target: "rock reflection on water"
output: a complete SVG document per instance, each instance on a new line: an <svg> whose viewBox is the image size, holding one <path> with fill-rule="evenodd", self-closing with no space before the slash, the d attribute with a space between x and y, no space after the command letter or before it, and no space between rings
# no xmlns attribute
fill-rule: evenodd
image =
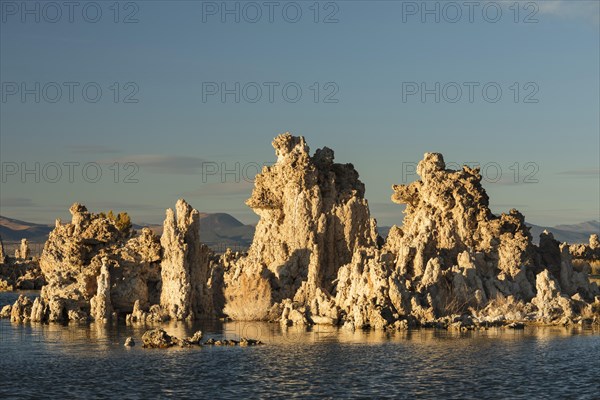
<svg viewBox="0 0 600 400"><path fill-rule="evenodd" d="M293 327L283 330L275 323L200 321L192 323L173 323L161 325L172 335L185 338L201 328L206 337L234 339L244 336L262 340L267 345L254 347L216 347L172 348L163 350L142 348L140 339L147 326L127 326L122 323L68 325L16 324L3 319L0 323L0 398L23 397L37 398L94 397L140 398L187 397L199 398L280 397L308 397L491 398L598 398L597 380L600 375L600 331L580 328L528 328L520 331L503 329L463 332L424 330L397 332L351 332L330 327L317 327L307 330ZM125 348L123 344L127 336L133 336L138 344L132 348Z"/></svg>

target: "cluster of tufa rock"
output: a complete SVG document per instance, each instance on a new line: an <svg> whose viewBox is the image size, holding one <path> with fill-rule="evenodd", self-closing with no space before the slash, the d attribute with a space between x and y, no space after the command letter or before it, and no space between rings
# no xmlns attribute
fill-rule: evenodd
<svg viewBox="0 0 600 400"><path fill-rule="evenodd" d="M15 259L20 260L18 259L26 260L30 258L31 254L31 253L28 240L24 237L21 241L21 242L19 247L15 249Z"/></svg>
<svg viewBox="0 0 600 400"><path fill-rule="evenodd" d="M169 335L164 329L152 329L145 332L142 337L143 348L166 348L175 346L186 347L190 347L194 345L201 345L201 342L203 335L201 331L195 332L193 336L185 339L180 339L174 336Z"/></svg>
<svg viewBox="0 0 600 400"><path fill-rule="evenodd" d="M176 207L177 216L168 209L161 240L150 229L144 228L138 233L101 214L90 213L83 205L76 203L71 207L72 222L64 224L57 220L55 228L50 234L39 262L47 283L30 307L23 299L16 302L12 313L13 319L21 321L60 322L71 320L92 320L104 322L119 316L127 317L127 321L163 321L169 319L193 319L202 315L212 315L211 297L207 289L208 259L208 249L199 242L198 213L183 200L178 200Z"/></svg>
<svg viewBox="0 0 600 400"><path fill-rule="evenodd" d="M393 226L384 244L378 237L375 221L370 218L363 186L352 164L341 165L333 162L333 151L325 147L311 156L303 139L286 134L277 137L273 143L278 160L276 164L266 168L257 176L253 193L247 203L260 217L253 243L247 256L233 257L229 253L223 256L225 299L224 311L229 317L278 320L285 326L293 324L340 324L350 328L400 329L412 326L448 326L465 317L474 324L493 324L514 321L568 322L576 318L599 318L600 292L595 283L590 283L586 270L574 268L568 246L559 244L547 231L542 235L539 248L534 245L523 215L516 210L497 216L490 211L488 197L482 186L479 169L447 170L441 153L427 153L416 169L421 179L408 185L394 185L392 201L406 206L403 226ZM262 296L256 296L256 290L244 291L244 287L259 288L269 283Z"/></svg>
<svg viewBox="0 0 600 400"><path fill-rule="evenodd" d="M169 335L164 329L157 328L148 330L142 335L143 348L167 348L176 346L183 347L187 347L207 345L222 346L249 346L262 345L263 343L259 340L241 337L239 341L230 339L217 340L210 338L202 344L203 333L200 331L195 332L192 336L185 339L180 339L174 336ZM133 346L133 338L129 337L126 341L125 346Z"/></svg>
<svg viewBox="0 0 600 400"><path fill-rule="evenodd" d="M27 290L40 290L46 282L39 266L39 261L35 258L31 257L28 240L23 238L20 245L15 251L15 258L8 256L5 252L4 245L0 237L0 291Z"/></svg>
<svg viewBox="0 0 600 400"><path fill-rule="evenodd" d="M392 202L406 205L403 225L392 227L385 242L377 233L376 220L371 219L364 186L352 164L335 164L333 151L325 147L311 155L304 138L283 134L273 140L277 162L258 173L252 194L246 203L260 217L252 245L247 254L227 252L217 257L200 243L199 213L183 200L177 202L175 211L168 209L161 239L145 228L138 234L115 223L113 219L90 213L79 203L71 207L72 220L69 224L56 223L39 262L47 283L38 299L20 298L8 312L15 321L57 321L91 319L103 322L122 315L132 324L224 316L234 319L279 321L283 326L320 324L341 325L348 328L401 329L416 326L441 326L461 329L526 321L565 323L579 320L600 321L600 289L589 280L589 262L600 259L598 237L593 235L589 245L570 246L558 243L548 231L541 234L539 246L534 245L523 215L516 210L497 216L491 213L479 170L465 167L457 171L446 169L442 154L427 153L416 169L421 179L410 184L393 186ZM156 337L167 342L166 334L156 333Z"/></svg>

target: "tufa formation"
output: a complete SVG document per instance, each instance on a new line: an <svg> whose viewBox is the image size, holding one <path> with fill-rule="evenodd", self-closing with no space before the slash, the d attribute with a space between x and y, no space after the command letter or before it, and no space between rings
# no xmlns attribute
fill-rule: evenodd
<svg viewBox="0 0 600 400"><path fill-rule="evenodd" d="M376 222L371 218L364 185L353 165L334 163L334 152L326 147L311 154L304 138L285 133L273 141L277 162L256 176L254 189L246 204L260 217L253 241L246 255L230 252L215 256L201 242L198 212L183 200L178 201L174 210L167 210L161 239L146 228L137 233L119 219L91 213L77 202L71 207L72 221L64 225L58 220L44 248L39 264L47 282L37 300L21 297L12 307L4 308L0 314L20 322L39 321L94 320L100 323L124 316L128 323L144 323L226 316L231 319L278 321L284 328L290 325L338 325L350 329L406 329L412 327L440 327L465 330L501 324L521 329L523 322L560 323L589 322L600 323L600 289L589 280L590 266L600 260L599 236L593 234L588 245L562 245L548 232L541 233L539 246L534 245L523 215L514 209L499 216L492 214L479 170L465 167L458 171L447 169L441 153L427 153L416 169L420 179L407 185L393 185L392 202L405 205L403 225L392 227L385 242L378 236ZM146 346L162 347L174 344L163 331L154 331L142 340Z"/></svg>

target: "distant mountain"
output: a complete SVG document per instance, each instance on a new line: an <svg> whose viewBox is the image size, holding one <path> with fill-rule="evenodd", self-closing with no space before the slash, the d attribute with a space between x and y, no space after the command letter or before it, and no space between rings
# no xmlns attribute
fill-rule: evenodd
<svg viewBox="0 0 600 400"><path fill-rule="evenodd" d="M391 226L378 226L377 229L378 233L381 237L385 239L388 235L391 228Z"/></svg>
<svg viewBox="0 0 600 400"><path fill-rule="evenodd" d="M231 215L224 213L213 213L211 214L201 213L200 218L200 233L201 241L209 246L213 244L225 244L241 246L250 246L254 235L255 227L251 225L245 225Z"/></svg>
<svg viewBox="0 0 600 400"><path fill-rule="evenodd" d="M244 224L231 215L224 213L200 213L200 236L202 242L212 247L220 247L227 246L244 248L251 244L256 226ZM17 242L26 237L31 243L44 243L47 239L49 232L53 229L53 225L36 224L0 216L0 236L4 242ZM588 221L577 224L561 225L550 227L541 226L527 223L530 227L534 243L539 243L539 234L546 230L552 232L558 241L572 243L587 243L591 234L595 233L600 234L600 221ZM134 229L138 230L144 227L149 227L158 235L162 234L162 225L156 224L133 224ZM389 232L390 226L382 226L377 228L381 237L386 238Z"/></svg>
<svg viewBox="0 0 600 400"><path fill-rule="evenodd" d="M540 234L545 230L547 230L553 234L555 239L560 242L575 243L588 243L590 234L596 233L600 235L600 221L588 221L577 224L563 225L559 225L552 227L540 226L526 222L526 226L530 226L530 230L534 243L538 245ZM377 228L379 233L383 238L386 238L391 227L385 226Z"/></svg>
<svg viewBox="0 0 600 400"><path fill-rule="evenodd" d="M49 232L53 229L53 225L36 224L0 216L0 236L4 242L19 242L22 238L26 238L31 242L36 242L41 243L45 242L48 236Z"/></svg>
<svg viewBox="0 0 600 400"><path fill-rule="evenodd" d="M212 247L217 246L248 247L251 243L254 235L255 227L251 225L245 225L234 217L229 214L223 213L200 213L200 237L202 242ZM143 227L149 227L155 234L162 235L163 226L154 224L133 224L134 229L140 229Z"/></svg>
<svg viewBox="0 0 600 400"><path fill-rule="evenodd" d="M539 235L545 230L547 230L553 234L555 239L561 242L576 243L588 243L590 234L596 233L600 235L600 221L588 221L577 224L565 225L559 225L552 227L545 227L532 224L526 224L532 227L530 231L532 235L534 243L539 243Z"/></svg>
<svg viewBox="0 0 600 400"><path fill-rule="evenodd" d="M220 246L247 247L251 244L254 233L255 227L251 225L245 225L234 217L225 213L200 213L200 233L201 241L210 246ZM49 225L37 224L18 220L0 216L0 236L4 242L17 242L26 237L31 243L44 243L47 239L49 232L53 229L54 225ZM154 231L158 235L162 234L163 227L162 224L133 224L134 229L138 230L144 227L148 227Z"/></svg>

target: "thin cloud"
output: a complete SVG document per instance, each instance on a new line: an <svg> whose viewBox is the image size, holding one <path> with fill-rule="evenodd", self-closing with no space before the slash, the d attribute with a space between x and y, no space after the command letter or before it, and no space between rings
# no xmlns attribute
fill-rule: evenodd
<svg viewBox="0 0 600 400"><path fill-rule="evenodd" d="M147 172L159 174L195 175L201 173L203 164L208 161L198 157L186 156L144 154L140 155L132 155L121 157L111 160L105 160L102 162L111 163L117 162L121 164L134 163L140 168L140 172Z"/></svg>
<svg viewBox="0 0 600 400"><path fill-rule="evenodd" d="M557 175L567 176L574 177L597 178L600 176L600 169L590 168L588 169L579 169L562 171L557 173Z"/></svg>
<svg viewBox="0 0 600 400"><path fill-rule="evenodd" d="M135 203L131 203L115 201L89 201L91 202L84 203L88 209L94 212L108 210L129 212L134 211L155 211L162 212L163 207L149 205L145 204Z"/></svg>
<svg viewBox="0 0 600 400"><path fill-rule="evenodd" d="M208 197L239 197L244 196L249 197L251 194L255 183L243 180L239 182L208 183L202 185L196 190L184 193L184 196L197 198Z"/></svg>
<svg viewBox="0 0 600 400"><path fill-rule="evenodd" d="M552 15L563 18L584 20L592 22L596 24L600 23L600 2L592 0L586 1L548 0L550 1L541 1L536 3L539 7L539 13L542 15Z"/></svg>
<svg viewBox="0 0 600 400"><path fill-rule="evenodd" d="M30 198L16 197L6 197L8 198L4 198L0 199L0 208L9 207L34 207L38 205Z"/></svg>
<svg viewBox="0 0 600 400"><path fill-rule="evenodd" d="M483 187L487 189L496 186L515 186L536 184L540 183L541 179L537 177L533 177L527 178L520 177L516 181L514 176L502 176L499 180L495 181L495 179L487 179L484 177L481 182Z"/></svg>
<svg viewBox="0 0 600 400"><path fill-rule="evenodd" d="M508 209L514 208L519 209L525 209L530 207L529 205L523 204L517 204L499 203L491 203L489 208Z"/></svg>
<svg viewBox="0 0 600 400"><path fill-rule="evenodd" d="M112 147L101 145L69 145L65 147L73 153L80 154L111 154L118 153L121 151Z"/></svg>

